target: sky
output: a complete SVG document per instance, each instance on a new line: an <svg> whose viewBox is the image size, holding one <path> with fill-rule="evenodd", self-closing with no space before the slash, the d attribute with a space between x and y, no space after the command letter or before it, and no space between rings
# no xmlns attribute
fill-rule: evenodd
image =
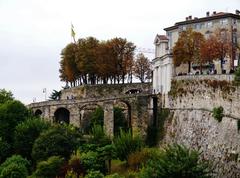
<svg viewBox="0 0 240 178"><path fill-rule="evenodd" d="M180 21L184 21L187 16L192 15L192 17L204 17L207 11L228 12L235 13L235 9L240 8L240 0L167 0L163 1L157 0L0 0L0 89L5 88L13 93L15 98L26 104L32 103L34 99L37 102L45 100L45 95L42 90L46 87L48 97L51 93L53 89L60 90L64 84L59 78L59 64L61 51L67 44L71 42L71 22L76 33L76 38L83 38L91 36L95 37L100 40L107 40L116 37L122 37L134 43L137 47L150 49L154 49L153 42L156 34L165 34L163 28L171 26L176 22ZM153 58L153 55L146 54L149 58Z"/></svg>

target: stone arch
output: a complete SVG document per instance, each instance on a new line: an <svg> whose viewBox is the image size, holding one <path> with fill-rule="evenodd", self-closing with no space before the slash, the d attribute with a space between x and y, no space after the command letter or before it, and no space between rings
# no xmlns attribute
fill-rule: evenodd
<svg viewBox="0 0 240 178"><path fill-rule="evenodd" d="M128 101L122 100L116 100L114 103L114 107L117 107L115 106L122 108L123 112L125 116L125 118L127 122L127 129L128 129L132 130L132 126L131 113L131 106ZM115 124L115 121L114 122ZM114 131L114 128L113 129Z"/></svg>
<svg viewBox="0 0 240 178"><path fill-rule="evenodd" d="M83 132L87 132L88 133L91 126L91 122L90 121L92 113L98 108L101 108L103 111L104 113L104 109L100 104L96 103L89 103L85 104L79 107L79 122L80 128L81 128Z"/></svg>
<svg viewBox="0 0 240 178"><path fill-rule="evenodd" d="M142 93L142 89L136 88L132 88L134 89L130 89L125 92L125 94L137 94Z"/></svg>
<svg viewBox="0 0 240 178"><path fill-rule="evenodd" d="M67 109L63 107L61 107L57 109L54 113L54 121L57 122L61 123L64 122L68 124L70 123L70 111Z"/></svg>
<svg viewBox="0 0 240 178"><path fill-rule="evenodd" d="M38 116L36 117L40 116L39 117L43 114L42 110L38 109L34 112L34 116Z"/></svg>

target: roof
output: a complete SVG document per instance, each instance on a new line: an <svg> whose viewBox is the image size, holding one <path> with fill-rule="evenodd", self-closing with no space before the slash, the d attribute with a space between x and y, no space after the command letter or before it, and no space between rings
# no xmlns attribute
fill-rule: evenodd
<svg viewBox="0 0 240 178"><path fill-rule="evenodd" d="M165 35L158 35L157 33L157 37L161 40L168 40L167 36Z"/></svg>
<svg viewBox="0 0 240 178"><path fill-rule="evenodd" d="M221 12L217 13L216 13L210 16L200 18L196 18L189 20L181 21L174 24L176 25L168 27L163 30L168 31L173 30L178 28L178 26L183 25L191 24L195 23L204 22L217 19L227 18L231 17L232 18L240 19L240 15L230 13Z"/></svg>

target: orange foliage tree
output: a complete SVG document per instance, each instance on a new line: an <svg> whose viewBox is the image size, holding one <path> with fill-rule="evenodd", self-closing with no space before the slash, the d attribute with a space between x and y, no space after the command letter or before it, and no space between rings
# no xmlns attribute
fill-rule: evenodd
<svg viewBox="0 0 240 178"><path fill-rule="evenodd" d="M204 62L203 61L200 54L200 49L201 45L204 41L204 37L201 33L193 31L191 28L190 28L185 31L181 32L181 33L173 49L173 62L175 66L179 66L180 64L187 63L188 65L188 72L192 71L191 70L191 64L194 63L199 63L200 65Z"/></svg>

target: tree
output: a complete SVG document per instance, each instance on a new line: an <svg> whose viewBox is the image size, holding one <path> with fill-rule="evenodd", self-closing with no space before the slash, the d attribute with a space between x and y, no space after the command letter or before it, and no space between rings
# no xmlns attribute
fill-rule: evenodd
<svg viewBox="0 0 240 178"><path fill-rule="evenodd" d="M48 98L51 100L60 100L61 96L61 91L53 90L53 92L52 92L50 97Z"/></svg>
<svg viewBox="0 0 240 178"><path fill-rule="evenodd" d="M183 63L188 63L188 72L192 71L191 70L191 65L193 62L202 64L201 63L200 52L201 43L203 43L204 39L203 35L201 33L193 31L191 28L190 28L185 31L181 32L180 36L173 49L173 62L175 66L178 66Z"/></svg>
<svg viewBox="0 0 240 178"><path fill-rule="evenodd" d="M113 108L114 110L114 134L115 136L119 134L120 133L120 129L121 130L127 131L128 127L128 125L127 121L123 112L123 109L119 107L115 107Z"/></svg>
<svg viewBox="0 0 240 178"><path fill-rule="evenodd" d="M11 150L11 146L4 140L0 137L0 163L2 163L10 154L11 152L10 148Z"/></svg>
<svg viewBox="0 0 240 178"><path fill-rule="evenodd" d="M214 60L220 60L221 62L221 69L222 67L223 60L227 55L231 56L231 46L230 34L226 31L228 30L224 30L217 29L214 34L209 36L202 45L201 48L201 58L205 60L205 61L209 61L211 62Z"/></svg>
<svg viewBox="0 0 240 178"><path fill-rule="evenodd" d="M32 157L36 162L44 160L51 156L60 156L64 158L69 158L69 157L76 148L77 146L79 136L77 132L76 131L71 129L64 126L56 126L54 127L49 129L40 134L40 136L35 140L32 151Z"/></svg>
<svg viewBox="0 0 240 178"><path fill-rule="evenodd" d="M28 168L30 165L30 164L27 160L23 158L19 155L14 155L10 157L2 164L1 163L0 170L0 177L3 178L22 178L26 178L28 174Z"/></svg>
<svg viewBox="0 0 240 178"><path fill-rule="evenodd" d="M14 146L15 152L30 160L31 160L31 153L34 142L39 136L41 132L48 129L50 126L50 124L38 118L31 118L22 122L17 125L14 134Z"/></svg>
<svg viewBox="0 0 240 178"><path fill-rule="evenodd" d="M12 101L14 99L13 96L12 92L10 91L8 91L4 89L0 89L0 104L2 104L6 102L7 101Z"/></svg>
<svg viewBox="0 0 240 178"><path fill-rule="evenodd" d="M160 155L156 156L156 157L149 160L145 166L141 171L140 178L160 178L158 177L165 178L187 178L185 177L192 178L210 178L211 176L211 167L208 161L201 161L200 158L200 153L194 150L189 149L184 146L178 145L170 145L161 150L161 151Z"/></svg>
<svg viewBox="0 0 240 178"><path fill-rule="evenodd" d="M150 64L149 60L141 53L139 54L138 54L136 59L134 63L134 74L141 82L142 83L143 83L147 80L145 79L150 79L150 78L149 74L151 73Z"/></svg>
<svg viewBox="0 0 240 178"><path fill-rule="evenodd" d="M50 156L46 161L42 161L37 164L37 168L32 177L41 178L45 177L48 178L55 178L59 174L61 167L62 166L64 162L64 158L62 158L58 156Z"/></svg>
<svg viewBox="0 0 240 178"><path fill-rule="evenodd" d="M11 145L12 145L13 141L13 137L15 128L17 124L25 120L29 115L28 109L19 101L14 100L10 100L1 105L0 106L0 137L4 140Z"/></svg>

